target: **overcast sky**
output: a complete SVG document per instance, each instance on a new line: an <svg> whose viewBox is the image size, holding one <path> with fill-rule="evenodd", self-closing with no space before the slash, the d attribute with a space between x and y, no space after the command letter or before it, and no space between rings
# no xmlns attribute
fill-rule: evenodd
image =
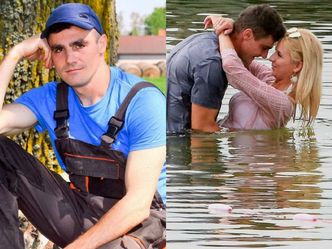
<svg viewBox="0 0 332 249"><path fill-rule="evenodd" d="M115 1L116 5L116 12L118 13L122 13L125 29L129 30L130 24L130 14L133 12L137 12L142 16L146 16L151 13L153 12L154 8L159 7L165 7L166 5L166 0L117 0Z"/></svg>

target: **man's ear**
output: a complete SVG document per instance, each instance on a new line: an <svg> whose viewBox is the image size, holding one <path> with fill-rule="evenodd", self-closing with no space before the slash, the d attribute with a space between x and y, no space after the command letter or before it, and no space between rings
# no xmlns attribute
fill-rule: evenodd
<svg viewBox="0 0 332 249"><path fill-rule="evenodd" d="M254 35L252 30L251 28L247 28L242 31L242 36L243 40L249 40L254 39Z"/></svg>
<svg viewBox="0 0 332 249"><path fill-rule="evenodd" d="M106 51L107 46L108 42L107 36L104 34L102 34L98 41L98 47L99 53L104 54Z"/></svg>

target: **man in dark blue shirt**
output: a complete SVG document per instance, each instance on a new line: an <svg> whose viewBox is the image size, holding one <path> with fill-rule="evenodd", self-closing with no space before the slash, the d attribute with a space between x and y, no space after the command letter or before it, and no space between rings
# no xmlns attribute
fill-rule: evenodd
<svg viewBox="0 0 332 249"><path fill-rule="evenodd" d="M214 132L220 130L216 120L227 85L228 85L226 76L222 68L222 63L219 48L218 38L214 33L206 32L208 33L195 34L187 38L175 46L171 52L167 60L167 130L169 134L176 133L182 133L189 129L210 132ZM233 31L230 35L236 51L243 62L245 66L249 67L254 58L259 56L266 58L269 50L277 40L283 37L286 31L282 19L276 10L267 5L254 5L245 9L234 23L234 27Z"/></svg>

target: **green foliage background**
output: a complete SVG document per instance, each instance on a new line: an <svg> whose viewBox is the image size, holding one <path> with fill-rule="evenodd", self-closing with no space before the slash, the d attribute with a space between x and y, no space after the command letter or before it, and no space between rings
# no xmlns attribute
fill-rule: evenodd
<svg viewBox="0 0 332 249"><path fill-rule="evenodd" d="M162 29L166 29L166 9L162 7L158 8L155 8L153 12L146 18L144 22L148 29L148 32L153 35L158 35L159 30Z"/></svg>

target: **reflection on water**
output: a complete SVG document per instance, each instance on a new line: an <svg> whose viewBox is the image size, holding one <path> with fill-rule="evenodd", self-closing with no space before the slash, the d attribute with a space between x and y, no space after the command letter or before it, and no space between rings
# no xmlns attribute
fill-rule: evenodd
<svg viewBox="0 0 332 249"><path fill-rule="evenodd" d="M204 247L239 246L238 248L271 246L276 243L280 245L294 245L288 240L296 242L313 241L330 236L328 232L332 227L329 223L314 223L293 221L292 216L297 213L305 213L316 214L319 218L326 219L325 215L320 213L322 194L322 190L319 185L322 180L316 138L312 130L306 130L301 132L282 129L271 131L222 133L209 135L203 134L193 134L181 137L168 137L168 201L168 232L169 248L183 248L183 244L193 244L186 248ZM227 204L233 207L233 212L229 214L211 214L208 210L208 204L219 203ZM317 239L316 228L326 232Z"/></svg>
<svg viewBox="0 0 332 249"><path fill-rule="evenodd" d="M329 1L311 1L307 0L295 1L251 1L209 0L203 1L167 0L167 45L169 50L180 41L191 34L202 31L202 21L206 14L216 13L235 18L247 5L259 3L270 3L280 12L284 19L287 27L304 27L313 31L323 43L324 52L323 93L321 106L314 129L301 128L299 122L291 122L286 129L267 131L228 132L224 130L218 134L193 133L182 137L168 137L167 144L168 183L167 188L167 224L168 248L295 248L329 248L332 238L332 191L331 187L332 175L330 168L332 164L331 143L332 88L332 6ZM226 204L233 207L233 213L209 213L208 205L216 203ZM297 213L315 214L321 220L314 222L295 221L291 218ZM230 87L226 93L220 115L222 118L227 112L229 99L236 91Z"/></svg>
<svg viewBox="0 0 332 249"><path fill-rule="evenodd" d="M300 148L296 148L294 132L284 129L272 131L227 133L218 135L194 134L184 137L168 137L168 148L169 154L168 163L176 167L177 176L169 177L170 186L180 180L182 184L215 187L223 190L228 189L227 195L223 197L225 202L233 202L234 200L247 208L288 208L292 207L318 209L321 190L316 184L320 181L321 177L318 160L318 150L316 146L315 137L310 136L303 138ZM183 153L186 149L188 153Z"/></svg>

